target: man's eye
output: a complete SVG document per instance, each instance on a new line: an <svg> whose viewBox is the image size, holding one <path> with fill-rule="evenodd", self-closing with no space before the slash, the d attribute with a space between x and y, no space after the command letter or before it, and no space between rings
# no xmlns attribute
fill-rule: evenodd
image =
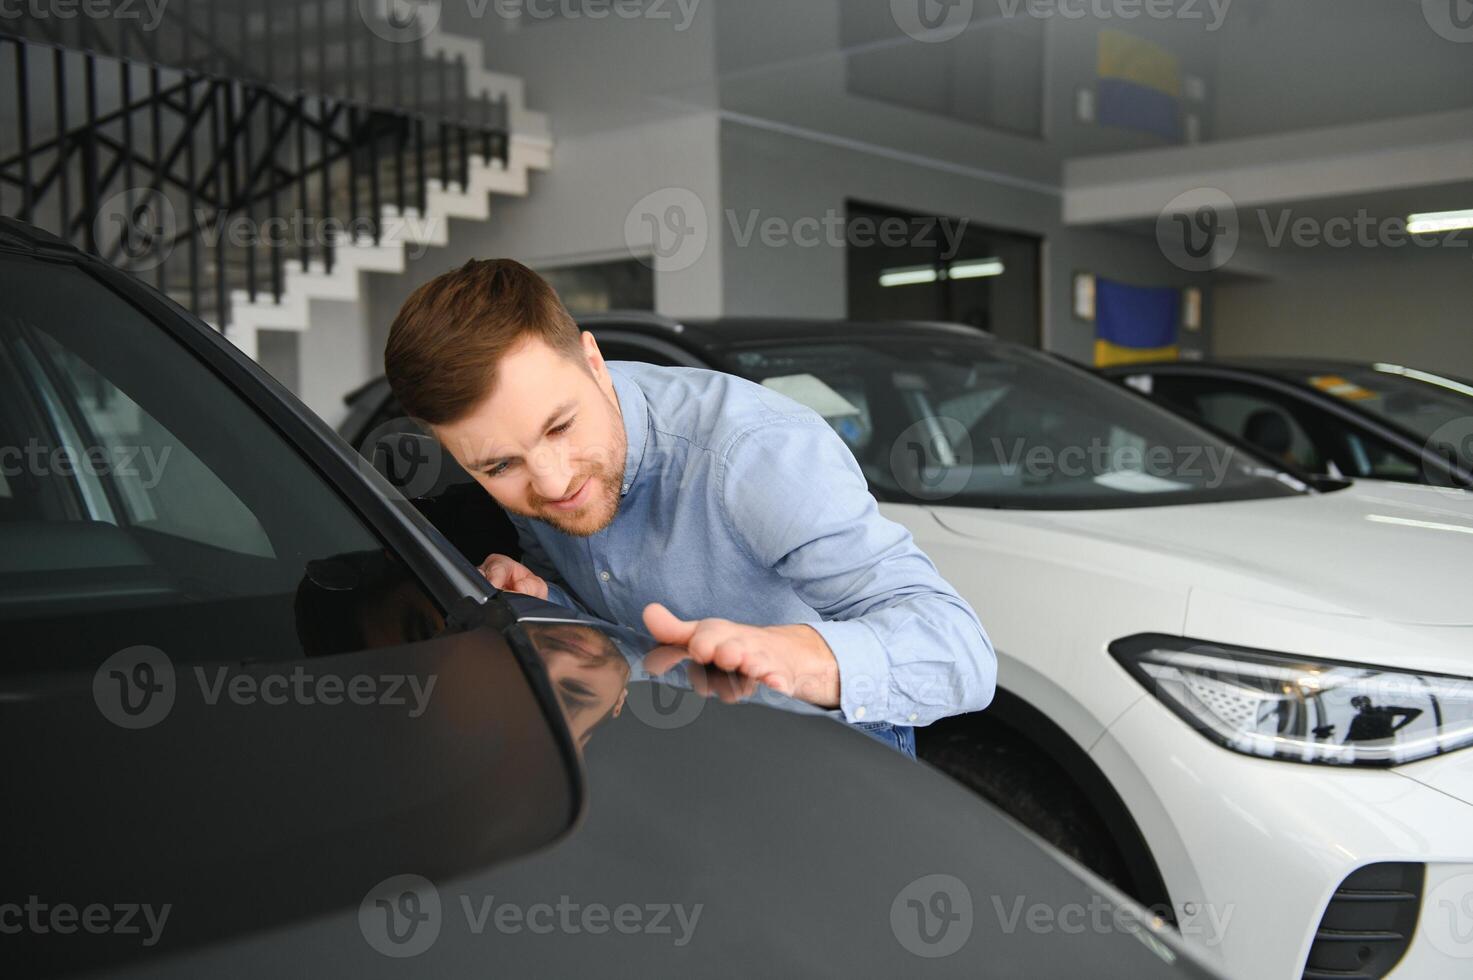
<svg viewBox="0 0 1473 980"><path fill-rule="evenodd" d="M491 477L499 476L507 470L510 464L507 462L500 462L485 470L486 474Z"/></svg>
<svg viewBox="0 0 1473 980"><path fill-rule="evenodd" d="M553 435L559 435L569 430L572 426L576 418L570 418L569 420L549 430L549 433Z"/></svg>

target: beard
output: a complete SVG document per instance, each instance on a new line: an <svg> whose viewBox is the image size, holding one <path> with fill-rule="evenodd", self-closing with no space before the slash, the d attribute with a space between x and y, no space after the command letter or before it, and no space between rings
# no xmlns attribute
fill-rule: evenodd
<svg viewBox="0 0 1473 980"><path fill-rule="evenodd" d="M568 535L579 537L592 536L607 528L616 516L621 500L627 453L627 438L620 424L615 430L615 443L606 459L592 461L580 468L568 487L574 491L588 480L595 481L590 498L579 510L571 512L553 510L545 498L533 498L527 510L505 507L519 516L539 520Z"/></svg>

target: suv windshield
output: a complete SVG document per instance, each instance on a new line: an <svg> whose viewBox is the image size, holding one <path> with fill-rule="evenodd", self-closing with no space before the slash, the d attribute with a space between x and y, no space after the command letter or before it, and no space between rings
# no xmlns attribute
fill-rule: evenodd
<svg viewBox="0 0 1473 980"><path fill-rule="evenodd" d="M1288 474L1125 391L1033 352L978 338L896 337L735 347L728 356L731 370L798 400L822 414L852 450L879 499L971 506L1032 509L1088 509L1258 498L1295 494L1305 489Z"/></svg>
<svg viewBox="0 0 1473 980"><path fill-rule="evenodd" d="M5 673L93 668L123 648L153 647L175 662L207 660L270 661L393 645L425 638L442 628L442 612L419 584L303 457L240 396L156 324L89 275L72 266L0 254L5 306L0 312L0 621L7 633Z"/></svg>
<svg viewBox="0 0 1473 980"><path fill-rule="evenodd" d="M1390 364L1378 364L1371 367L1338 368L1331 372L1302 374L1298 380L1400 426L1427 442L1430 448L1466 469L1473 470L1473 427L1468 421L1473 414L1473 384Z"/></svg>

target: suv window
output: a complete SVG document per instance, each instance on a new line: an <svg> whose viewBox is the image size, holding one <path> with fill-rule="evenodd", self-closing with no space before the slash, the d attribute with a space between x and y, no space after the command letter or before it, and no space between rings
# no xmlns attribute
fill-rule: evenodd
<svg viewBox="0 0 1473 980"><path fill-rule="evenodd" d="M0 314L0 619L7 631L6 672L95 666L120 649L143 644L160 648L172 660L276 660L395 644L425 638L442 626L441 612L419 584L324 480L253 408L163 330L101 284L74 267L0 256L6 303Z"/></svg>
<svg viewBox="0 0 1473 980"><path fill-rule="evenodd" d="M1310 472L1364 478L1421 481L1422 470L1419 458L1304 399L1261 385L1213 377L1156 376L1152 385L1156 396L1178 408L1195 414L1214 427L1243 439L1276 459L1283 459Z"/></svg>

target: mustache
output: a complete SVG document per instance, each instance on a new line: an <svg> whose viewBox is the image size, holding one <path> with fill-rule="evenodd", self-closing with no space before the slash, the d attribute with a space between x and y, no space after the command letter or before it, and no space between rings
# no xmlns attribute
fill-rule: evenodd
<svg viewBox="0 0 1473 980"><path fill-rule="evenodd" d="M534 507L541 508L561 500L565 500L582 487L586 481L602 475L603 469L596 464L591 464L586 471L579 471L571 480L566 491L562 496L555 498L547 498L539 496L534 496L531 501Z"/></svg>

